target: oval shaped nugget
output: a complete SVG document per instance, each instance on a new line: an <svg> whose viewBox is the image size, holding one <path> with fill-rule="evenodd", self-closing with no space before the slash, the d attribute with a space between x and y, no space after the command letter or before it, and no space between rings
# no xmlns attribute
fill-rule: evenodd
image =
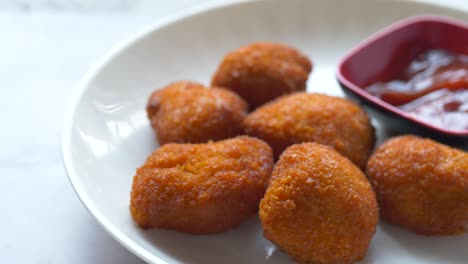
<svg viewBox="0 0 468 264"><path fill-rule="evenodd" d="M314 143L303 143L294 145L286 149L281 156L274 169L271 180L264 197L261 201L259 213L265 237L276 244L292 257L299 263L352 263L362 259L366 254L371 239L375 232L378 221L378 209L375 194L363 173L352 163L330 147Z"/></svg>
<svg viewBox="0 0 468 264"><path fill-rule="evenodd" d="M308 76L312 69L312 65L309 59L296 49L289 46L277 43L257 42L240 48L227 54L223 59L212 79L212 85L217 86L225 87L234 91L247 101L251 110L281 95L297 91L305 90Z"/></svg>
<svg viewBox="0 0 468 264"><path fill-rule="evenodd" d="M375 140L374 130L365 111L355 104L345 99L319 94L301 92L284 96L264 105L248 115L244 121L245 130L246 134L263 139L273 148L275 157L279 157L282 151L292 144L304 142L315 142L330 146L349 159L359 167L363 169L374 146Z"/></svg>
<svg viewBox="0 0 468 264"><path fill-rule="evenodd" d="M194 82L184 81L179 81L171 84L151 94L147 104L147 113L160 144L173 143L203 143L209 140L220 140L236 136L243 132L242 121L246 115L248 107L245 101L241 99L238 95L226 89L213 87L208 89L202 85Z"/></svg>
<svg viewBox="0 0 468 264"><path fill-rule="evenodd" d="M366 172L376 192L382 217L390 222L404 227L417 233L427 235L441 235L458 233L468 230L468 154L462 150L454 149L431 140L408 135L390 139L378 147L368 162Z"/></svg>
<svg viewBox="0 0 468 264"><path fill-rule="evenodd" d="M242 136L237 138L203 144L166 144L151 154L143 166L137 169L132 185L130 209L132 216L139 226L143 228L165 228L195 234L206 234L223 232L238 225L243 221L257 212L259 202L267 186L273 166L272 150L266 143L258 139Z"/></svg>

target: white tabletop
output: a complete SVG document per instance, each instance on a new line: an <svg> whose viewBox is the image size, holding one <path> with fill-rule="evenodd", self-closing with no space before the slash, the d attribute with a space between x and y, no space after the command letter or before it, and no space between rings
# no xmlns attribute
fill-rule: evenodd
<svg viewBox="0 0 468 264"><path fill-rule="evenodd" d="M128 0L18 0L0 1L0 118L2 122L0 128L0 202L2 211L0 215L0 263L142 263L139 259L115 242L99 225L80 203L67 178L62 163L60 149L61 126L64 111L74 86L91 65L118 41L148 24L198 5L208 5L216 0L180 0L176 1ZM444 3L463 4L467 0L451 0Z"/></svg>

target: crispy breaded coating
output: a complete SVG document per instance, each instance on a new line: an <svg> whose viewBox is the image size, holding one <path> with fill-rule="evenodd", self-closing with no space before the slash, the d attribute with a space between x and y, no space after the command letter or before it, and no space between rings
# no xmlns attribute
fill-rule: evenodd
<svg viewBox="0 0 468 264"><path fill-rule="evenodd" d="M462 150L454 149L431 140L409 135L391 138L380 146L376 150L369 160L367 166L367 174L376 192L379 203L381 215L390 222L402 226L419 234L430 235L444 235L460 233L468 230L468 154Z"/></svg>
<svg viewBox="0 0 468 264"><path fill-rule="evenodd" d="M313 263L317 264L338 263L353 263L364 258L378 222L378 210L376 198L370 184L361 171L350 161L328 146L315 143L304 143L291 146L284 151L274 169L271 180L264 197L261 201L259 214L264 232L264 236L282 249L300 263Z"/></svg>
<svg viewBox="0 0 468 264"><path fill-rule="evenodd" d="M242 122L247 113L248 107L245 101L236 94L226 89L213 87L208 89L202 85L194 82L184 81L175 82L151 94L147 104L147 113L160 144L173 143L203 143L209 140L220 140L236 136L243 133Z"/></svg>
<svg viewBox="0 0 468 264"><path fill-rule="evenodd" d="M217 86L225 87L234 91L247 101L251 110L284 94L305 90L308 76L312 69L312 65L309 59L296 49L286 45L276 43L258 42L240 48L227 54L223 59L212 79L212 85Z"/></svg>
<svg viewBox="0 0 468 264"><path fill-rule="evenodd" d="M157 227L195 234L207 234L224 232L236 226L257 212L259 203L267 186L273 166L273 157L271 148L264 142L258 139L245 136L241 136L237 138L203 144L166 144L151 154L143 166L137 169L132 185L130 211L134 219L140 227L145 228Z"/></svg>
<svg viewBox="0 0 468 264"><path fill-rule="evenodd" d="M284 149L292 144L304 142L315 142L330 146L349 159L359 167L363 169L374 146L375 140L374 130L366 113L357 105L345 99L319 94L310 94L302 92L281 97L259 108L247 116L244 121L245 132L249 135L263 139L274 149L275 158L279 156Z"/></svg>

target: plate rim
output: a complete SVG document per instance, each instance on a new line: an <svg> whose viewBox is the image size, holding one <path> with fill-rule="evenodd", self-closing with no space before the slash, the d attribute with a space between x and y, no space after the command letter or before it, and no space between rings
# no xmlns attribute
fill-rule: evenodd
<svg viewBox="0 0 468 264"><path fill-rule="evenodd" d="M110 49L95 62L92 65L80 79L74 87L67 104L62 122L61 137L61 153L63 166L75 194L86 209L106 232L108 234L122 246L144 261L149 263L164 264L170 264L158 255L151 253L146 249L131 239L117 228L100 213L98 209L87 194L79 180L78 174L74 167L74 162L70 154L72 150L71 144L73 120L78 105L84 94L89 88L89 84L113 59L119 55L129 47L137 43L147 36L181 20L190 18L201 14L219 9L227 8L253 2L265 2L268 0L220 0L216 2L203 3L197 6L161 18L151 22L112 45ZM461 5L457 7L450 5L444 5L442 0L436 3L430 0L397 0L397 2L409 2L468 13L468 4L466 7Z"/></svg>

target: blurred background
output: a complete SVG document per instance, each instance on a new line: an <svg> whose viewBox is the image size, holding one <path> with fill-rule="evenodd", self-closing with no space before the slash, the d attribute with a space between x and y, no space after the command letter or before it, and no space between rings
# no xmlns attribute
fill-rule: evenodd
<svg viewBox="0 0 468 264"><path fill-rule="evenodd" d="M144 263L122 247L107 234L81 204L69 182L62 164L60 148L61 128L65 108L75 85L88 69L116 43L149 24L192 8L209 4L216 1L190 0L167 1L155 0L0 0L0 117L2 121L0 143L0 209L0 263L6 264L21 263L59 264L68 263Z"/></svg>
<svg viewBox="0 0 468 264"><path fill-rule="evenodd" d="M115 242L98 224L81 204L68 181L61 160L60 144L62 120L67 103L74 87L93 63L107 52L114 44L150 24L181 13L193 8L202 8L217 2L229 2L224 0L26 0L0 0L0 120L2 121L0 143L0 202L2 211L0 215L0 263L142 263L139 259ZM468 0L426 0L425 2L442 2L446 5L456 5Z"/></svg>

